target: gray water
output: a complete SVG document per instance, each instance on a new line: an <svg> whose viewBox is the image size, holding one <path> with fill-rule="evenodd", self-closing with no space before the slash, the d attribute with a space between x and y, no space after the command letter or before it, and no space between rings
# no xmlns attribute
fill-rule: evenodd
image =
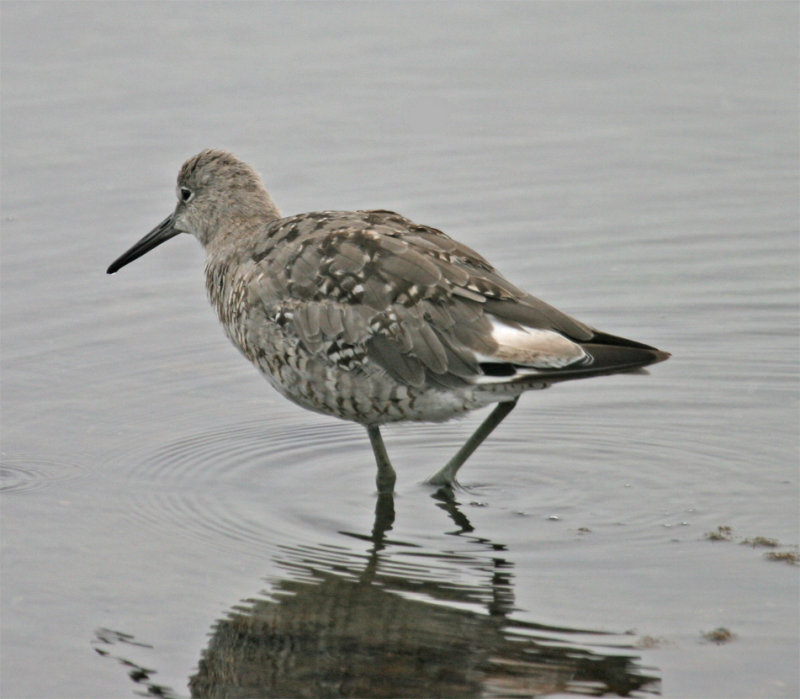
<svg viewBox="0 0 800 699"><path fill-rule="evenodd" d="M798 695L798 565L786 564L798 551L798 6L794 3L225 3L2 3L2 693L3 698L171 696L518 696L599 693L676 697L793 697ZM439 499L422 481L458 448L482 415L443 425L396 426L384 431L399 477L394 501L375 497L373 459L363 428L302 411L279 397L228 344L204 298L201 247L184 236L109 278L107 264L171 211L179 164L203 147L226 147L257 167L284 214L327 208L389 208L446 231L485 254L513 282L598 328L670 350L674 356L645 375L605 377L530 394L464 467L455 500ZM721 627L733 636L720 644L703 635Z"/></svg>

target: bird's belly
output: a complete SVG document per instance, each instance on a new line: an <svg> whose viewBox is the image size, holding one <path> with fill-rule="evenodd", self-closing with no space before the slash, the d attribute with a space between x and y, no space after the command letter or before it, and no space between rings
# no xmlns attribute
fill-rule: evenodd
<svg viewBox="0 0 800 699"><path fill-rule="evenodd" d="M385 371L367 360L348 369L327 359L325 352L309 353L295 336L286 333L277 324L261 322L256 337L251 334L236 332L234 328L227 328L230 339L282 395L306 409L367 425L401 421L444 421L497 400L470 386L454 389L446 389L424 386L417 388L404 385L391 378Z"/></svg>
<svg viewBox="0 0 800 699"><path fill-rule="evenodd" d="M367 425L401 421L444 421L470 410L484 405L486 401L476 400L471 390L446 391L429 388L416 388L400 385L382 372L350 371L328 366L312 357L301 357L280 362L271 361L266 357L257 362L257 366L273 386L284 396L306 409Z"/></svg>

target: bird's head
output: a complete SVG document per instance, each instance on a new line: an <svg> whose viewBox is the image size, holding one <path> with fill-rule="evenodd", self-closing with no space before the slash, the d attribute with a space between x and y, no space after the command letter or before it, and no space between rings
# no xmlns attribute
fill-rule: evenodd
<svg viewBox="0 0 800 699"><path fill-rule="evenodd" d="M280 215L258 174L250 166L227 151L206 149L184 163L178 176L176 192L178 200L174 212L110 265L107 271L110 275L179 233L192 233L205 247L219 237L244 229L252 230L276 218Z"/></svg>

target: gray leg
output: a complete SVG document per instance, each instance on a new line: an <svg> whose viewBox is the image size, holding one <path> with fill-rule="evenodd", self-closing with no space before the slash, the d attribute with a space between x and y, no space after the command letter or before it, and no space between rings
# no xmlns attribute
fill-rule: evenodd
<svg viewBox="0 0 800 699"><path fill-rule="evenodd" d="M477 448L514 408L517 402L518 397L510 401L498 403L493 410L447 464L434 474L427 482L435 485L452 486L455 482L455 477L458 470Z"/></svg>
<svg viewBox="0 0 800 699"><path fill-rule="evenodd" d="M396 473L390 461L378 426L372 425L366 427L375 457L377 466L377 476L376 481L379 493L392 493L396 479Z"/></svg>

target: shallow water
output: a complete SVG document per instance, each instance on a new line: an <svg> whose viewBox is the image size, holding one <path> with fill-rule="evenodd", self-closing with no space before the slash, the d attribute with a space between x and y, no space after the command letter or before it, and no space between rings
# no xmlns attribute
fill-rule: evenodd
<svg viewBox="0 0 800 699"><path fill-rule="evenodd" d="M684 697L792 697L798 694L798 568L764 555L798 553L798 449L798 10L792 3L594 4L335 4L5 4L2 27L2 676L2 697L217 696L517 696L600 693ZM203 297L202 252L193 240L178 238L110 278L105 266L172 210L174 177L182 160L206 146L227 147L258 168L284 213L326 208L391 208L450 233L488 256L512 281L595 326L670 350L675 356L646 375L609 377L529 394L467 464L454 502L421 484L467 437L481 416L441 425L395 426L385 433L400 478L393 502L375 497L372 457L363 428L302 411L280 398L228 344ZM717 645L702 635L722 626L735 636ZM741 544L758 537L776 540L775 549ZM722 525L732 529L717 542L705 537Z"/></svg>

